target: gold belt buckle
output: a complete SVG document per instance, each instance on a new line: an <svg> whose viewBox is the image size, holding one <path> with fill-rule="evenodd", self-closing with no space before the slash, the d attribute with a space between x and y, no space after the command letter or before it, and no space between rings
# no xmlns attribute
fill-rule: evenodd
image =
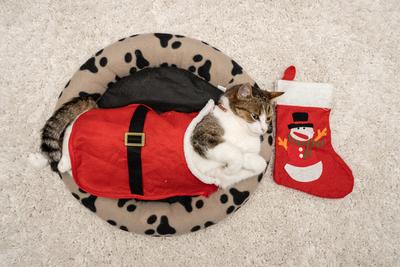
<svg viewBox="0 0 400 267"><path fill-rule="evenodd" d="M124 141L125 139L125 146L138 147L143 147L145 143L145 133L141 132L127 132L126 131Z"/></svg>

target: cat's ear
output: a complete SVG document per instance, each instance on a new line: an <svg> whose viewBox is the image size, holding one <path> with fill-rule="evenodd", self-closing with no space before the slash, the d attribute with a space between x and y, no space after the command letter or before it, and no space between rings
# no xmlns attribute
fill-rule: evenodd
<svg viewBox="0 0 400 267"><path fill-rule="evenodd" d="M251 84L247 83L241 85L240 86L237 92L237 96L239 99L243 99L248 98L252 96L252 88Z"/></svg>
<svg viewBox="0 0 400 267"><path fill-rule="evenodd" d="M274 91L274 92L265 91L263 92L266 97L270 100L271 100L280 96L284 94L284 92L278 92Z"/></svg>

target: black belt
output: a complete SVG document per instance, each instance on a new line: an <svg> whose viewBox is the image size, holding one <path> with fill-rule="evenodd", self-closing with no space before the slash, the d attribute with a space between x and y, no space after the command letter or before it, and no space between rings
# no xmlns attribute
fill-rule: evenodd
<svg viewBox="0 0 400 267"><path fill-rule="evenodd" d="M143 195L142 169L141 154L141 149L145 143L145 135L143 132L145 119L146 115L149 110L146 106L140 105L136 109L132 116L129 128L129 132L125 133L125 146L127 146L127 156L128 164L129 180L130 190L132 194Z"/></svg>

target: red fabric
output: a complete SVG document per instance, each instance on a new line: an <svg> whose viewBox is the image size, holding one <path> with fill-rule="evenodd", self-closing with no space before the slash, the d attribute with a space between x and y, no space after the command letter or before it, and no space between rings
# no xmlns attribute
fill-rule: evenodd
<svg viewBox="0 0 400 267"><path fill-rule="evenodd" d="M294 80L295 78L296 73L296 69L294 65L290 66L286 69L282 78L282 80Z"/></svg>
<svg viewBox="0 0 400 267"><path fill-rule="evenodd" d="M144 126L145 144L141 151L142 157L143 196L130 193L127 160L127 150L124 144L124 134L128 131L131 118L135 110L139 105L134 104L122 108L112 109L93 109L81 115L75 122L70 136L69 145L73 176L78 186L89 193L100 197L117 198L133 198L147 200L163 199L175 196L187 196L200 195L207 196L216 191L217 187L213 185L205 184L192 175L185 162L183 147L183 139L185 131L190 122L198 114L194 113L189 114L174 112L167 112L160 115L151 109L147 114Z"/></svg>
<svg viewBox="0 0 400 267"><path fill-rule="evenodd" d="M274 179L277 183L288 187L303 191L316 196L330 198L341 198L352 192L354 180L351 170L341 158L334 150L331 143L331 134L329 124L330 109L323 108L277 105L276 112L277 122L275 152ZM299 123L312 123L315 134L309 141L298 141L289 134L290 130L287 125L294 123L292 115L297 112L308 113L308 121ZM317 173L313 180L307 182L299 181L299 172L304 171L304 168L308 168L305 178L310 178ZM318 135L318 129L322 133L325 128L327 134L317 141L315 140ZM322 163L322 172L318 176L318 165Z"/></svg>

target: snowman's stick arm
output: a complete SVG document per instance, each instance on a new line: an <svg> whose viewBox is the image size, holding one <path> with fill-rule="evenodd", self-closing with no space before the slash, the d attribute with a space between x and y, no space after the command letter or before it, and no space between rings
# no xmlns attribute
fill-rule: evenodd
<svg viewBox="0 0 400 267"><path fill-rule="evenodd" d="M325 128L321 131L319 128L317 131L317 137L313 140L315 141L317 141L315 142L319 141L322 137L327 136L327 128Z"/></svg>
<svg viewBox="0 0 400 267"><path fill-rule="evenodd" d="M283 138L278 137L278 145L281 146L282 146L286 151L288 147L287 142L288 141L287 138L281 139Z"/></svg>

